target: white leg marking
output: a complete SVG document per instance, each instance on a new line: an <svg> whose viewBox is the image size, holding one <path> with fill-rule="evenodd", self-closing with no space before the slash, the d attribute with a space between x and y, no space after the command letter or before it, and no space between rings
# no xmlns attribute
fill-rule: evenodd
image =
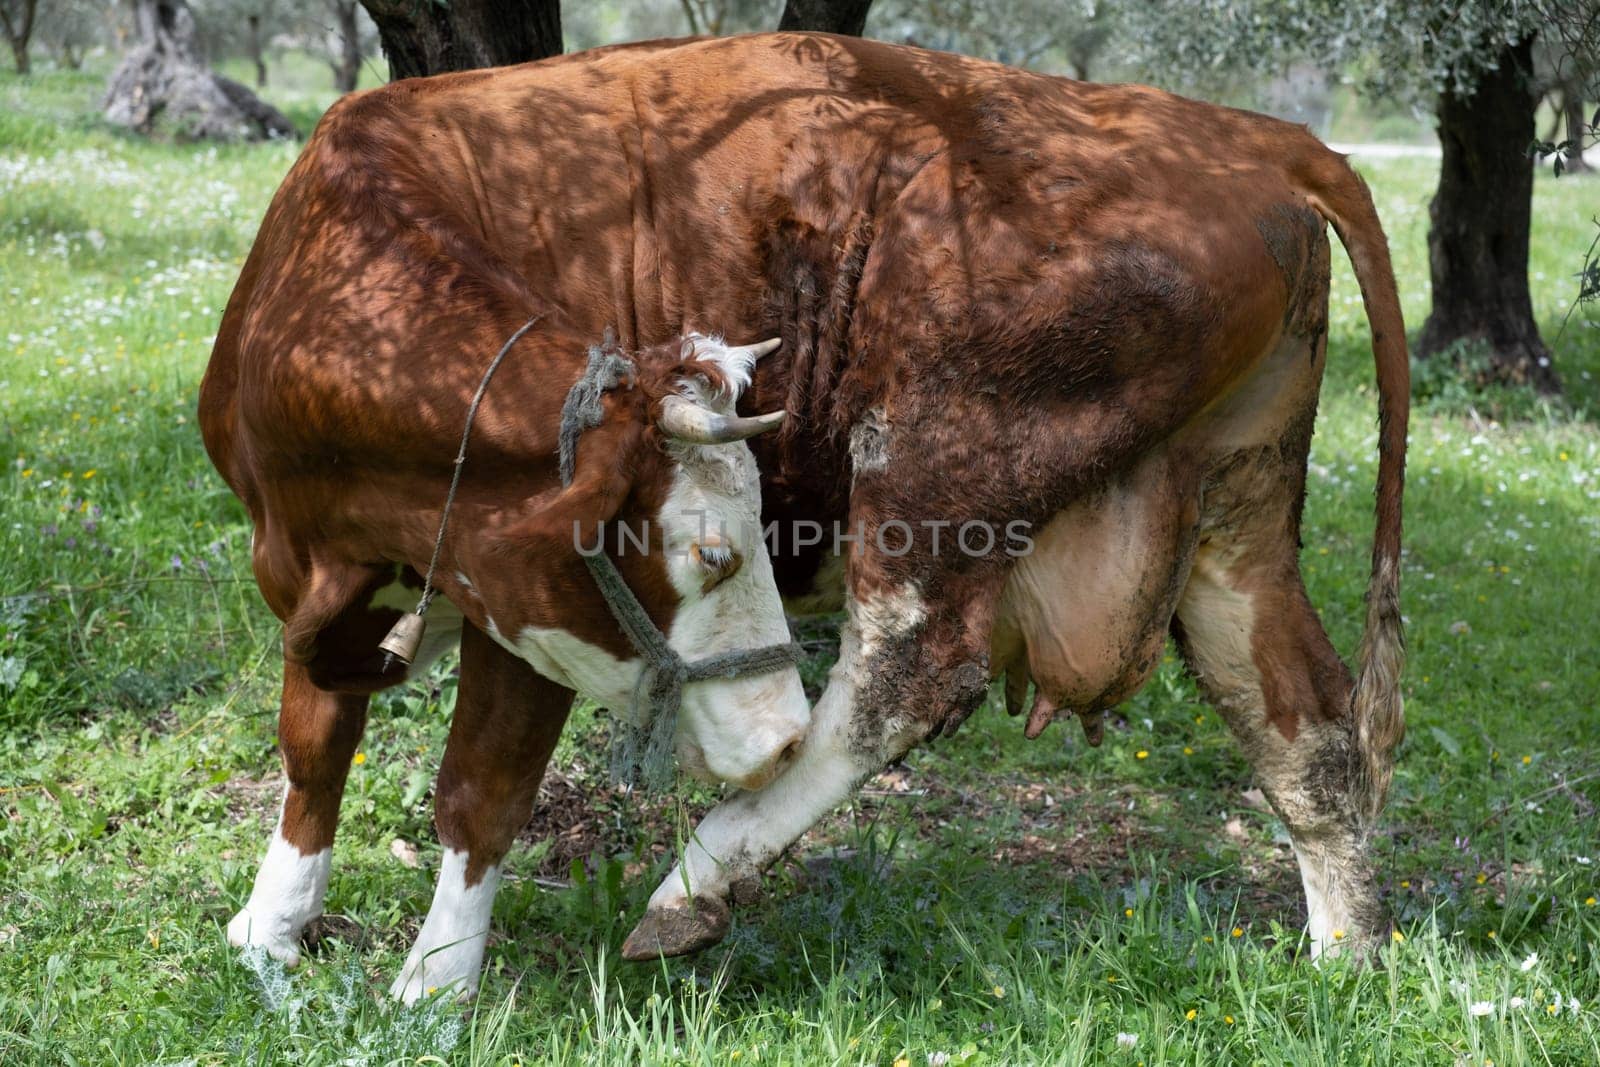
<svg viewBox="0 0 1600 1067"><path fill-rule="evenodd" d="M240 947L259 946L289 967L299 963L299 939L306 925L321 913L331 867L331 848L308 856L284 839L280 829L275 831L265 858L260 866L249 901L227 926L229 944Z"/></svg>
<svg viewBox="0 0 1600 1067"><path fill-rule="evenodd" d="M918 730L891 726L878 751L860 751L851 745L856 699L872 657L884 638L912 629L926 617L915 588L864 605L851 604L850 617L842 631L840 657L815 708L809 734L796 761L774 781L758 791L736 793L715 807L700 823L682 858L651 897L649 908L683 906L691 895L726 896L733 879L757 875L778 853L854 792L861 782L920 738Z"/></svg>
<svg viewBox="0 0 1600 1067"><path fill-rule="evenodd" d="M501 875L499 866L489 868L477 885L466 885L467 853L447 848L442 862L433 903L417 940L390 991L392 996L410 1006L423 997L451 989L461 1000L475 995L495 897Z"/></svg>
<svg viewBox="0 0 1600 1067"><path fill-rule="evenodd" d="M1328 954L1335 954L1358 933L1353 924L1354 920L1340 887L1336 871L1328 869L1337 861L1324 851L1297 846L1295 850L1301 873L1308 909L1308 929L1313 960Z"/></svg>
<svg viewBox="0 0 1600 1067"><path fill-rule="evenodd" d="M795 762L773 782L757 792L738 792L718 805L702 820L679 862L652 896L649 908L682 905L692 895L726 896L732 879L758 874L770 859L848 796L864 778L880 768L876 762L868 763L847 748L849 722L854 706L855 687L847 672L836 666L828 685L816 707L809 737Z"/></svg>

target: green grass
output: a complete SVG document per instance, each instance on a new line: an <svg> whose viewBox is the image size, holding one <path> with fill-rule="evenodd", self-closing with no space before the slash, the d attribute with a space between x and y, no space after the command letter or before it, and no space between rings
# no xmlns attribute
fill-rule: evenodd
<svg viewBox="0 0 1600 1067"><path fill-rule="evenodd" d="M249 581L245 516L207 464L193 425L195 393L222 304L293 146L215 148L146 143L105 130L92 116L97 77L50 73L0 90L0 1063L548 1063L976 1063L1568 1064L1600 1062L1599 698L1600 315L1576 312L1556 354L1570 397L1555 408L1509 392L1475 398L1438 382L1413 423L1405 590L1411 657L1405 682L1410 726L1380 844L1382 884L1407 936L1380 970L1298 959L1299 881L1279 823L1252 802L1250 773L1218 720L1170 661L1091 751L1069 725L1028 744L1015 721L986 708L953 740L919 752L819 829L767 878L764 901L741 909L729 942L693 961L621 966L617 947L706 792L657 803L619 797L602 785L604 719L580 711L556 756L557 787L535 817L547 833L512 856L477 1007L403 1012L382 996L428 904L437 856L427 796L455 693L449 675L380 699L348 793L322 941L292 977L226 947L221 926L245 897L282 785L274 745L277 629ZM1375 448L1370 360L1355 285L1337 254L1330 368L1314 455L1303 560L1309 585L1338 647L1355 649L1365 580ZM1532 264L1536 309L1552 338L1565 312L1599 186L1540 177ZM1393 242L1410 322L1425 314L1427 160L1365 166ZM420 870L390 854L395 838L420 846Z"/></svg>

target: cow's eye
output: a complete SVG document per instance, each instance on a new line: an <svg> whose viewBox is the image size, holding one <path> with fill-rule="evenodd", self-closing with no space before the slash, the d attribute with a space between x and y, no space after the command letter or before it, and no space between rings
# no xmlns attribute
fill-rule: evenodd
<svg viewBox="0 0 1600 1067"><path fill-rule="evenodd" d="M742 556L730 546L722 543L701 543L693 546L693 554L706 576L705 583L702 588L707 592L736 573L742 564Z"/></svg>

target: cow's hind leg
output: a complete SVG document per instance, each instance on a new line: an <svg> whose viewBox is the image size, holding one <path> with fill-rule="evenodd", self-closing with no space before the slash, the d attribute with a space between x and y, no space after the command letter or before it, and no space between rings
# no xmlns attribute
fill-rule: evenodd
<svg viewBox="0 0 1600 1067"><path fill-rule="evenodd" d="M331 850L341 798L351 761L365 728L368 696L325 691L312 683L306 667L286 660L279 725L279 743L288 784L278 824L246 905L229 923L227 933L232 945L264 947L270 955L292 966L299 962L299 939L306 925L321 913L331 865Z"/></svg>
<svg viewBox="0 0 1600 1067"><path fill-rule="evenodd" d="M460 689L435 797L436 823L445 852L431 909L391 993L407 1004L433 992L448 991L466 998L475 993L503 858L530 813L546 766L570 709L573 693L546 679L469 623L462 630Z"/></svg>
<svg viewBox="0 0 1600 1067"><path fill-rule="evenodd" d="M1360 795L1359 765L1350 698L1352 683L1306 595L1297 564L1300 481L1274 448L1237 455L1221 478L1208 489L1201 543L1173 628L1190 668L1243 747L1266 796L1289 830L1304 882L1313 955L1347 944L1364 951L1388 933L1387 917L1374 888Z"/></svg>

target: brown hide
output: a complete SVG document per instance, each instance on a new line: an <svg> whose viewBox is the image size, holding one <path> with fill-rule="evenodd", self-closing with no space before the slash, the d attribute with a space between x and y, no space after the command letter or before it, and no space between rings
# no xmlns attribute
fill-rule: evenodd
<svg viewBox="0 0 1600 1067"><path fill-rule="evenodd" d="M508 69L401 82L344 98L326 116L273 202L221 329L201 402L207 446L260 525L256 568L273 609L315 632L327 622L314 590L361 588L369 563L426 561L461 417L481 369L507 334L534 312L549 319L507 362L480 417L450 553L457 560L503 559L505 588L484 591L523 624L562 625L611 650L620 641L566 544L571 520L649 516L662 482L646 390L613 398L608 423L585 439L581 485L561 494L553 481L556 411L590 344L611 328L630 351L698 330L740 341L781 334L785 348L762 364L741 408L792 412L780 436L756 443L768 519L833 522L1047 523L1213 411L1280 346L1304 287L1296 266L1334 219L1364 279L1388 267L1360 180L1301 127L1136 86L1090 85L880 42L802 33L610 48ZM929 603L928 619L860 699L922 708L934 726L953 726L981 695L1009 559L937 555L921 545L902 557L857 545L848 578L857 597L915 582ZM1385 450L1403 449L1403 348L1391 281L1372 298L1386 405ZM1127 677L1074 667L1074 690L1112 697L1144 675L1152 649L1145 632L1127 635L1138 669ZM814 549L776 557L781 590L805 592L823 556ZM1194 502L1173 490L1165 555L1187 554ZM628 577L653 608L664 603L663 575L635 556ZM1138 575L1152 618L1171 613L1174 579ZM1214 455L1192 436L1182 478L1196 489ZM1393 538L1379 540L1398 557L1398 467L1384 468ZM475 598L444 584L477 626Z"/></svg>

